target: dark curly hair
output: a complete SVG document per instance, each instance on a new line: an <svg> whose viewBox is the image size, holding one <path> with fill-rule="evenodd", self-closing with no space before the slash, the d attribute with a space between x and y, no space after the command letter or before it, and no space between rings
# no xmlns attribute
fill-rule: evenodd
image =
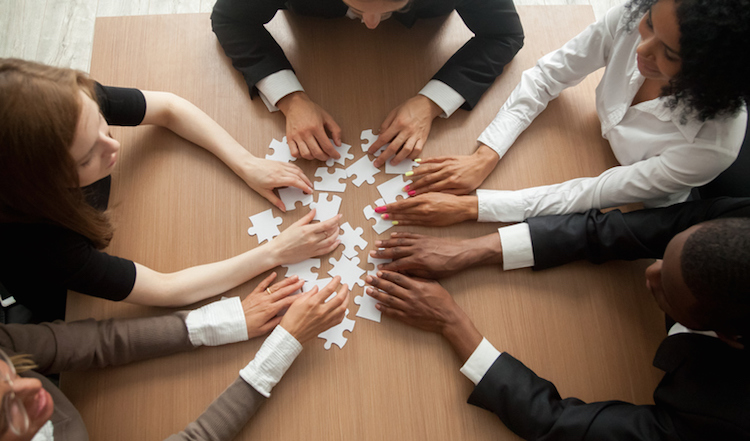
<svg viewBox="0 0 750 441"><path fill-rule="evenodd" d="M674 110L681 102L686 106L683 118L688 114L694 114L701 120L735 114L750 99L750 58L747 53L750 48L750 0L675 0L677 7L676 13L681 35L679 40L682 63L681 71L670 81L670 85L663 90L663 94L673 96L668 105ZM630 0L626 5L628 25L631 30L635 27L637 20L660 0Z"/></svg>

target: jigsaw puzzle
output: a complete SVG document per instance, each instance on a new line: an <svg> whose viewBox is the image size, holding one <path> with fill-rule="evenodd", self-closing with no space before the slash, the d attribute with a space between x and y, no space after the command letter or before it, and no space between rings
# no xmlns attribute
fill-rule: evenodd
<svg viewBox="0 0 750 441"><path fill-rule="evenodd" d="M330 141L334 148L340 155L339 159L330 158L326 160L326 165L329 167L333 167L335 163L345 166L345 161L354 159L354 155L349 153L352 146L348 144L342 142L341 146L337 147L331 138Z"/></svg>
<svg viewBox="0 0 750 441"><path fill-rule="evenodd" d="M287 162L296 161L296 158L291 155L290 149L287 143L287 137L283 137L281 143L275 139L272 140L269 146L270 149L274 150L274 154L266 154L264 159L269 159L282 162Z"/></svg>
<svg viewBox="0 0 750 441"><path fill-rule="evenodd" d="M339 324L330 328L322 333L318 334L318 337L326 340L324 346L326 350L331 350L332 344L336 344L342 350L348 339L342 335L345 330L346 331L353 332L355 321L348 318L349 311L347 308L343 321Z"/></svg>
<svg viewBox="0 0 750 441"><path fill-rule="evenodd" d="M343 252L343 255L349 258L356 257L358 253L354 247L359 247L362 251L368 246L368 242L360 236L364 233L363 229L359 227L355 229L352 228L350 224L347 222L339 227L345 232L338 236L345 248Z"/></svg>
<svg viewBox="0 0 750 441"><path fill-rule="evenodd" d="M297 263L280 265L288 269L287 270L285 277L289 277L293 275L296 275L307 283L313 282L317 280L318 274L313 272L312 269L315 268L320 269L321 265L321 259L313 259L307 259ZM304 288L307 285L303 285L303 289L308 290Z"/></svg>
<svg viewBox="0 0 750 441"><path fill-rule="evenodd" d="M402 176L397 176L392 179L376 187L386 204L397 202L397 196L402 196L404 199L409 197L403 189L406 185L412 183L411 179L405 182Z"/></svg>
<svg viewBox="0 0 750 441"><path fill-rule="evenodd" d="M365 218L369 219L373 219L377 222L371 226L376 232L377 234L381 234L394 226L391 221L383 219L380 214L374 212L374 206L368 205L364 207L363 211ZM379 199L375 202L375 206L381 206L386 204L383 199Z"/></svg>
<svg viewBox="0 0 750 441"><path fill-rule="evenodd" d="M346 182L339 182L340 179L347 179L347 174L346 170L338 168L333 170L333 172L329 172L328 167L321 167L316 169L315 176L322 179L314 182L314 189L320 191L344 192L346 188Z"/></svg>
<svg viewBox="0 0 750 441"><path fill-rule="evenodd" d="M378 135L374 135L371 129L361 131L361 141L367 141L362 143L362 151L367 152L369 148L372 144L378 137ZM379 150L375 152L373 156L377 157L387 148L389 144L384 144Z"/></svg>
<svg viewBox="0 0 750 441"><path fill-rule="evenodd" d="M415 167L419 166L419 163L414 161L410 159L405 159L397 165L391 165L391 161L386 161L385 166L385 174L403 174L411 170Z"/></svg>
<svg viewBox="0 0 750 441"><path fill-rule="evenodd" d="M280 234L278 227L283 222L281 217L274 217L271 208L265 211L249 217L249 218L253 225L252 227L248 228L248 234L257 236L259 244L265 241L269 241Z"/></svg>
<svg viewBox="0 0 750 441"><path fill-rule="evenodd" d="M306 280L302 288L302 292L306 292L310 291L313 287L317 286L320 291L329 283L334 279L329 277L327 278L320 279L314 280ZM336 294L334 291L326 300L326 302Z"/></svg>
<svg viewBox="0 0 750 441"><path fill-rule="evenodd" d="M385 259L375 258L369 255L369 252L367 260L368 264L372 264L373 265L373 269L371 270L367 270L367 274L373 276L375 276L378 270L378 265L392 262L392 259Z"/></svg>
<svg viewBox="0 0 750 441"><path fill-rule="evenodd" d="M356 284L363 288L365 282L360 277L366 272L359 267L360 259L357 257L350 259L343 255L342 255L340 259L329 258L329 263L334 266L327 273L333 277L341 275L341 283L347 284L350 289Z"/></svg>
<svg viewBox="0 0 750 441"><path fill-rule="evenodd" d="M374 175L380 172L378 168L374 166L369 157L365 155L345 170L348 177L357 176L352 182L355 186L360 187L365 181L369 184L374 184L375 180Z"/></svg>
<svg viewBox="0 0 750 441"><path fill-rule="evenodd" d="M313 194L306 194L298 188L294 187L286 187L284 188L279 188L278 191L279 196L288 211L296 210L296 203L301 202L303 206L306 206L313 202Z"/></svg>
<svg viewBox="0 0 750 441"><path fill-rule="evenodd" d="M381 311L376 308L376 305L380 303L372 297L365 292L363 292L362 296L356 296L354 299L355 304L359 305L359 308L355 316L380 323L381 319Z"/></svg>
<svg viewBox="0 0 750 441"><path fill-rule="evenodd" d="M318 194L318 201L310 204L311 209L316 209L316 213L313 219L315 220L322 221L329 219L338 214L342 200L338 195L332 195L331 201L328 201L328 193L322 192Z"/></svg>

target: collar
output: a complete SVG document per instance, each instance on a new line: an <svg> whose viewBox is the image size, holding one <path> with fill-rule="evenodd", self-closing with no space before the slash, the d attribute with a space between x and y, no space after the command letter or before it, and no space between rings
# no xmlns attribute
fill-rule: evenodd
<svg viewBox="0 0 750 441"><path fill-rule="evenodd" d="M408 28L411 28L416 21L416 14L411 7L408 11L402 13L396 12L393 13L385 19L381 20L382 21L386 20L392 17L404 25ZM356 20L362 20L361 16L354 12L351 8L347 8L346 17Z"/></svg>
<svg viewBox="0 0 750 441"><path fill-rule="evenodd" d="M685 364L706 363L717 366L731 366L742 369L750 368L750 351L733 348L717 338L692 332L680 332L672 335L663 340L656 353L653 364L657 368L667 373L673 373Z"/></svg>

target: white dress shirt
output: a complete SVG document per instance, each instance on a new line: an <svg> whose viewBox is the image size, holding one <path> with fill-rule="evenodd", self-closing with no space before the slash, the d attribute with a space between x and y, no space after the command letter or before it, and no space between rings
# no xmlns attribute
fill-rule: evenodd
<svg viewBox="0 0 750 441"><path fill-rule="evenodd" d="M512 191L478 190L479 208L479 221L521 221L529 217L580 212L593 208L605 208L641 201L648 207L664 206L685 201L691 188L707 184L729 166L737 156L745 133L746 109L733 117L715 119L704 122L689 117L686 125L680 122L684 108L680 106L673 111L664 105L670 97L658 98L631 106L634 96L645 80L637 68L636 49L640 41L639 32L626 30L624 7L619 5L559 49L541 58L535 67L524 72L521 81L492 122L478 140L493 149L502 157L538 114L566 88L576 85L592 72L605 67L603 77L596 90L596 106L603 136L608 140L620 166L609 169L597 177L579 178L559 184Z"/></svg>

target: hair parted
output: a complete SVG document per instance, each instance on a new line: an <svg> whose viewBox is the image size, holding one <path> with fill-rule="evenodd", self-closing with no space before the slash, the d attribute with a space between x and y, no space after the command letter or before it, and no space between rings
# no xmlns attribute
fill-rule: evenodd
<svg viewBox="0 0 750 441"><path fill-rule="evenodd" d="M750 58L748 50L750 46L750 0L675 0L677 17L681 34L680 43L681 70L664 91L665 95L671 95L670 107L674 109L681 104L685 105L686 114L694 114L700 121L734 114L750 100ZM631 0L626 5L628 26L633 29L638 19L660 0Z"/></svg>
<svg viewBox="0 0 750 441"><path fill-rule="evenodd" d="M681 254L681 269L684 282L699 301L704 321L711 329L746 336L750 330L750 218L728 218L706 222L686 239Z"/></svg>
<svg viewBox="0 0 750 441"><path fill-rule="evenodd" d="M81 91L96 101L93 81L84 73L70 69L53 67L25 60L0 58L0 161L0 222L43 223L62 226L88 238L100 249L107 246L112 236L112 228L107 215L98 211L86 203L74 161L69 152L72 144L81 110Z"/></svg>

